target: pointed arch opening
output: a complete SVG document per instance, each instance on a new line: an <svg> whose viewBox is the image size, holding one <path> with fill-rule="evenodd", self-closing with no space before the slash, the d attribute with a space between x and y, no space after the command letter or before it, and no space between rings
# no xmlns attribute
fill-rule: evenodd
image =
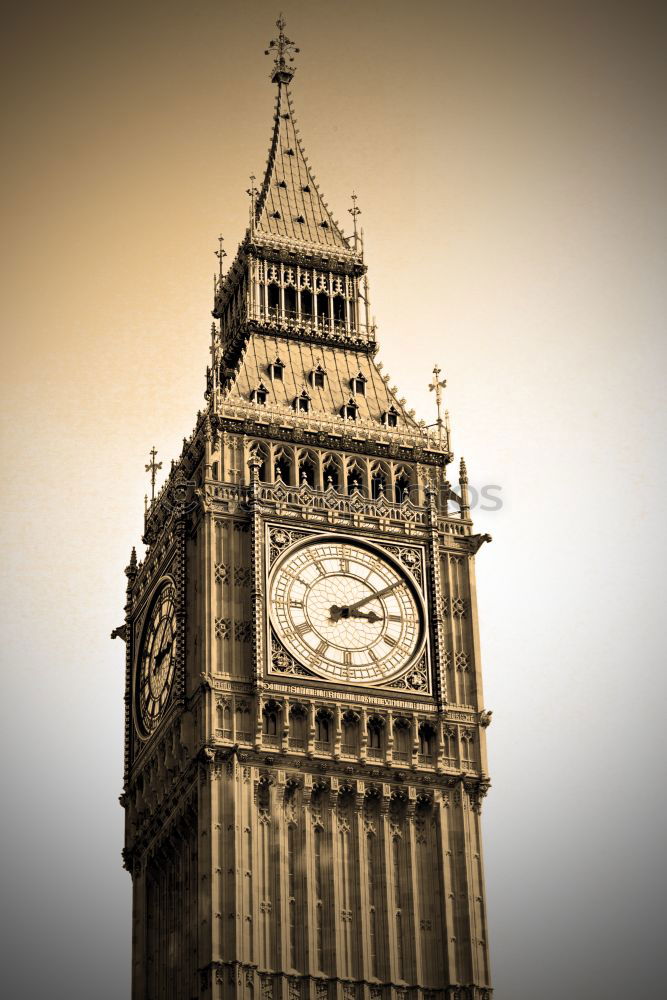
<svg viewBox="0 0 667 1000"><path fill-rule="evenodd" d="M420 723L418 731L419 741L419 753L418 758L420 763L431 763L435 754L436 738L436 730L432 723L425 721Z"/></svg>
<svg viewBox="0 0 667 1000"><path fill-rule="evenodd" d="M276 283L272 282L267 286L267 303L269 315L274 318L277 317L280 304L280 291L279 287Z"/></svg>
<svg viewBox="0 0 667 1000"><path fill-rule="evenodd" d="M342 744L341 748L344 755L355 756L359 753L359 731L360 717L358 713L352 710L348 710L343 714L342 721L343 730L342 733Z"/></svg>
<svg viewBox="0 0 667 1000"><path fill-rule="evenodd" d="M292 285L287 285L284 290L284 307L287 318L295 319L297 314L297 293L296 288Z"/></svg>
<svg viewBox="0 0 667 1000"><path fill-rule="evenodd" d="M327 291L320 291L317 295L317 320L318 326L327 327L329 322L329 297Z"/></svg>
<svg viewBox="0 0 667 1000"><path fill-rule="evenodd" d="M367 753L369 757L376 758L382 757L383 753L383 732L385 725L385 721L383 717L379 715L372 715L367 722Z"/></svg>
<svg viewBox="0 0 667 1000"><path fill-rule="evenodd" d="M330 455L325 457L323 470L324 480L323 485L325 489L333 488L334 490L339 491L339 487L342 480L342 476L341 463L337 456Z"/></svg>
<svg viewBox="0 0 667 1000"><path fill-rule="evenodd" d="M329 751L331 747L333 727L333 714L331 710L327 708L320 708L315 715L315 750Z"/></svg>
<svg viewBox="0 0 667 1000"><path fill-rule="evenodd" d="M268 473L270 457L270 451L268 446L262 442L256 442L251 446L250 457L260 463L258 471L260 482L265 483L269 481Z"/></svg>
<svg viewBox="0 0 667 1000"><path fill-rule="evenodd" d="M317 488L317 459L314 453L305 451L300 453L298 470L299 478L299 485L306 485L313 489Z"/></svg>
<svg viewBox="0 0 667 1000"><path fill-rule="evenodd" d="M383 497L392 498L388 495L390 480L390 472L388 467L379 462L374 462L371 471L371 499L377 500Z"/></svg>
<svg viewBox="0 0 667 1000"><path fill-rule="evenodd" d="M274 453L274 466L275 482L281 481L285 485L292 485L292 472L293 466L292 455L284 449L280 448Z"/></svg>
<svg viewBox="0 0 667 1000"><path fill-rule="evenodd" d="M410 723L408 719L403 717L398 717L394 723L394 742L393 755L394 759L401 762L405 762L409 761L411 755L410 750Z"/></svg>
<svg viewBox="0 0 667 1000"><path fill-rule="evenodd" d="M291 706L289 714L289 744L290 748L300 750L305 750L307 746L307 710L304 705L299 703Z"/></svg>
<svg viewBox="0 0 667 1000"><path fill-rule="evenodd" d="M366 475L366 471L361 462L354 460L348 464L346 480L347 491L348 495L357 490L364 495L366 494L365 483Z"/></svg>
<svg viewBox="0 0 667 1000"><path fill-rule="evenodd" d="M342 295L337 294L333 298L333 317L334 321L340 324L345 323L345 300Z"/></svg>
<svg viewBox="0 0 667 1000"><path fill-rule="evenodd" d="M313 319L313 296L312 291L308 288L303 288L300 294L301 316L309 320Z"/></svg>
<svg viewBox="0 0 667 1000"><path fill-rule="evenodd" d="M400 467L396 472L394 483L395 499L396 503L402 503L410 497L412 483L410 470L405 467Z"/></svg>

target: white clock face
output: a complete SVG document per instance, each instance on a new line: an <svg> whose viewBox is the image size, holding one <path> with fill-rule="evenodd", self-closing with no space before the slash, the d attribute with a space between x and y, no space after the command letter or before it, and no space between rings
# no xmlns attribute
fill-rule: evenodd
<svg viewBox="0 0 667 1000"><path fill-rule="evenodd" d="M343 683L370 684L385 681L404 670L422 648L425 632L422 600L413 582L393 560L373 546L328 536L303 543L288 551L276 564L270 582L270 615L275 633L291 655L318 674Z"/></svg>

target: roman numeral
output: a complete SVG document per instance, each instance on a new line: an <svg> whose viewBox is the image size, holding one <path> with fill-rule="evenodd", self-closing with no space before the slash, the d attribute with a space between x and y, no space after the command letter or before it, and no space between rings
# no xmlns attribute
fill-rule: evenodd
<svg viewBox="0 0 667 1000"><path fill-rule="evenodd" d="M304 622L296 626L295 631L301 636L303 636L309 632L314 631L308 622Z"/></svg>

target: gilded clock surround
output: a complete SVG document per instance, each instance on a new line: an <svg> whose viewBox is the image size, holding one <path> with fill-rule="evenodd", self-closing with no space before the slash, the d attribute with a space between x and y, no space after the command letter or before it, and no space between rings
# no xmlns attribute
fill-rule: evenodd
<svg viewBox="0 0 667 1000"><path fill-rule="evenodd" d="M143 560L129 559L124 626L114 631L126 640L125 833L124 862L133 879L132 1000L491 1000L481 836L481 803L489 786L485 737L491 714L484 707L476 607L475 556L487 536L472 533L466 464L460 463L457 491L448 480L451 454L448 425L439 419L435 430L416 420L376 360L377 338L369 307L366 265L358 235L346 238L318 192L294 119L289 42L281 19L274 46L276 106L266 173L260 187L250 182L250 224L233 263L217 280L205 407L164 485L146 509ZM424 630L402 666L363 682L341 682L279 641L272 629L272 583L289 555L327 540L381 555L414 600ZM174 583L173 648L165 626L149 665L173 664L173 685L151 732L142 731L136 698L142 636L150 628L153 600L165 578ZM371 600L359 580L335 599L323 583L321 627L365 621L370 649L396 606Z"/></svg>

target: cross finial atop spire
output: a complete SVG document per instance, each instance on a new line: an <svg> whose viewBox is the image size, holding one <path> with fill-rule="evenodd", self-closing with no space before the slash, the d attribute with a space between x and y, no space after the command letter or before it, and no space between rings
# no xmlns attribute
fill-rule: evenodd
<svg viewBox="0 0 667 1000"><path fill-rule="evenodd" d="M157 455L157 451L154 445L150 452L151 462L145 465L146 471L151 473L151 501L155 500L155 490L156 474L162 467L162 462L157 463L155 460Z"/></svg>
<svg viewBox="0 0 667 1000"><path fill-rule="evenodd" d="M275 26L280 30L277 39L272 39L265 54L269 55L274 50L274 68L271 78L274 83L289 83L293 77L295 68L287 64L294 62L294 54L300 52L299 48L285 34L286 20L281 12Z"/></svg>

